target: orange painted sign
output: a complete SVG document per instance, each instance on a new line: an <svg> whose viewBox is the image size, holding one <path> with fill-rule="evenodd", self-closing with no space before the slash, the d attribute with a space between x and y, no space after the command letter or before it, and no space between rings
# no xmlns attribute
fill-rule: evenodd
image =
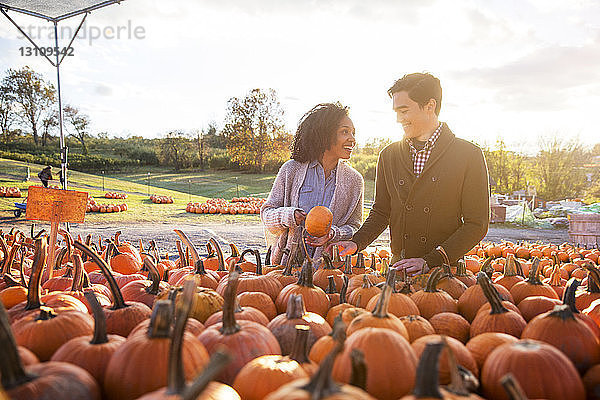
<svg viewBox="0 0 600 400"><path fill-rule="evenodd" d="M26 211L26 219L31 220L70 222L75 222L79 223L84 222L88 196L87 192L46 188L39 186L29 186Z"/></svg>

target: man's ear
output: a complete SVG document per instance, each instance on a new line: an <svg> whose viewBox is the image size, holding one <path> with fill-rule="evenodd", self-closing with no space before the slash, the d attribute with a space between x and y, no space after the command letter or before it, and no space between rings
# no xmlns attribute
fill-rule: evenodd
<svg viewBox="0 0 600 400"><path fill-rule="evenodd" d="M428 102L426 108L427 106L428 111L435 112L436 107L437 103L435 99L431 98Z"/></svg>

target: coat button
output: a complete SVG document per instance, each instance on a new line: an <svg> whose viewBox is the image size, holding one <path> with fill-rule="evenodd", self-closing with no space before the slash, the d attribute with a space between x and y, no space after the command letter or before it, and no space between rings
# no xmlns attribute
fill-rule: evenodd
<svg viewBox="0 0 600 400"><path fill-rule="evenodd" d="M434 182L438 181L437 180L437 177L433 176L432 178L431 176L431 180Z"/></svg>
<svg viewBox="0 0 600 400"><path fill-rule="evenodd" d="M403 183L405 183L403 179L400 179L398 182L400 186L401 184L401 186L405 184Z"/></svg>
<svg viewBox="0 0 600 400"><path fill-rule="evenodd" d="M421 242L425 243L427 240L428 239L424 236L421 236L420 238Z"/></svg>
<svg viewBox="0 0 600 400"><path fill-rule="evenodd" d="M408 240L409 236L409 234L407 233L404 234L404 239L407 240Z"/></svg>
<svg viewBox="0 0 600 400"><path fill-rule="evenodd" d="M408 204L407 203L406 208L407 211L411 211L413 208L414 207L410 204Z"/></svg>
<svg viewBox="0 0 600 400"><path fill-rule="evenodd" d="M423 213L428 213L430 212L430 208L428 207L424 207L423 211L425 212Z"/></svg>

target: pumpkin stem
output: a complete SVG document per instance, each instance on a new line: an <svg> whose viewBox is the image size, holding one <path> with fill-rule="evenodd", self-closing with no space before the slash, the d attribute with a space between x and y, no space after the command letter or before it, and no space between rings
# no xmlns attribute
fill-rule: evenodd
<svg viewBox="0 0 600 400"><path fill-rule="evenodd" d="M433 268L428 278L424 292L433 293L438 292L437 287L438 282L439 280L442 276L443 272L441 268L439 267L435 267L437 268Z"/></svg>
<svg viewBox="0 0 600 400"><path fill-rule="evenodd" d="M102 308L97 299L96 294L90 290L83 293L91 308L95 323L94 328L94 334L90 344L95 345L103 344L108 342L108 338L106 330L106 320L104 312Z"/></svg>
<svg viewBox="0 0 600 400"><path fill-rule="evenodd" d="M302 389L310 393L311 395L310 399L322 399L340 392L339 386L332 380L331 373L335 359L342 350L344 345L342 341L338 341L330 352L321 363L320 367L310 380Z"/></svg>
<svg viewBox="0 0 600 400"><path fill-rule="evenodd" d="M201 394L211 381L225 368L232 358L228 353L222 350L217 350L211 357L208 363L201 374L196 378L191 385L184 390L181 396L182 400L194 400L200 397Z"/></svg>
<svg viewBox="0 0 600 400"><path fill-rule="evenodd" d="M340 256L339 251L339 247L336 245L332 247L332 262L336 264L334 265L340 265L344 262L343 261Z"/></svg>
<svg viewBox="0 0 600 400"><path fill-rule="evenodd" d="M293 294L289 296L286 312L286 317L288 320L295 319L301 319L304 314L306 314L305 304L304 303L302 294L297 295Z"/></svg>
<svg viewBox="0 0 600 400"><path fill-rule="evenodd" d="M348 277L344 275L342 278L343 282L342 287L340 290L340 304L347 303L346 298L347 291L349 280L349 278Z"/></svg>
<svg viewBox="0 0 600 400"><path fill-rule="evenodd" d="M345 257L344 264L344 271L343 271L345 275L353 275L351 259L351 257L350 255L346 255Z"/></svg>
<svg viewBox="0 0 600 400"><path fill-rule="evenodd" d="M199 258L195 263L195 270L194 274L197 275L206 275L207 273L205 269L204 263L203 259Z"/></svg>
<svg viewBox="0 0 600 400"><path fill-rule="evenodd" d="M334 276L330 275L329 277L328 275L328 285L325 291L326 294L333 294L337 293L337 290L335 282Z"/></svg>
<svg viewBox="0 0 600 400"><path fill-rule="evenodd" d="M47 252L47 242L45 236L39 239L36 239L34 257L31 269L32 271L29 279L27 300L27 304L24 310L31 310L39 308L42 305L40 301L41 290L40 285L42 274L46 260Z"/></svg>
<svg viewBox="0 0 600 400"><path fill-rule="evenodd" d="M38 315L35 319L37 321L44 321L52 319L56 317L57 317L57 315L52 308L44 306L41 306L39 310L39 314Z"/></svg>
<svg viewBox="0 0 600 400"><path fill-rule="evenodd" d="M0 274L4 274L6 270L6 266L8 262L8 255L10 251L9 250L6 242L2 234L0 234L0 250L2 250L3 257L2 264L0 264Z"/></svg>
<svg viewBox="0 0 600 400"><path fill-rule="evenodd" d="M9 390L37 378L37 376L26 372L22 364L17 348L16 342L13 335L4 305L0 301L0 347L2 350L2 357L0 357L0 368L1 384L5 390Z"/></svg>
<svg viewBox="0 0 600 400"><path fill-rule="evenodd" d="M579 286L581 282L575 278L572 278L567 282L565 290L563 294L563 304L568 305L570 309L574 314L580 313L576 306L576 291Z"/></svg>
<svg viewBox="0 0 600 400"><path fill-rule="evenodd" d="M441 341L427 343L419 361L417 369L415 387L413 391L414 398L428 398L443 399L439 389L439 380L438 376L439 366L439 360L440 354L444 347L444 343Z"/></svg>
<svg viewBox="0 0 600 400"><path fill-rule="evenodd" d="M587 288L588 292L593 293L600 293L600 271L596 268L594 266L591 262L586 262L581 266L588 271L588 283Z"/></svg>
<svg viewBox="0 0 600 400"><path fill-rule="evenodd" d="M504 267L503 271L503 275L504 277L515 276L517 275L515 258L513 253L508 253Z"/></svg>
<svg viewBox="0 0 600 400"><path fill-rule="evenodd" d="M231 253L230 257L240 257L240 252L237 246L233 243L229 243L230 249L231 249Z"/></svg>
<svg viewBox="0 0 600 400"><path fill-rule="evenodd" d="M152 282L152 284L146 287L145 292L151 295L158 295L160 291L160 287L161 277L156 265L150 257L146 257L143 262L143 264L149 271L149 276Z"/></svg>
<svg viewBox="0 0 600 400"><path fill-rule="evenodd" d="M224 299L222 325L220 332L224 335L231 335L236 333L242 329L236 321L235 316L235 309L237 290L239 279L239 273L235 271L231 271L228 277L228 282L223 297Z"/></svg>
<svg viewBox="0 0 600 400"><path fill-rule="evenodd" d="M323 269L329 269L327 270L335 269L334 265L333 265L331 257L328 254L324 253L322 254L323 264Z"/></svg>
<svg viewBox="0 0 600 400"><path fill-rule="evenodd" d="M349 384L359 388L366 391L367 377L367 369L366 364L364 358L364 353L356 348L351 351L350 355L351 361L351 375Z"/></svg>
<svg viewBox="0 0 600 400"><path fill-rule="evenodd" d="M358 252L357 254L357 258L356 263L353 267L363 271L366 269L364 259L364 255L362 252Z"/></svg>
<svg viewBox="0 0 600 400"><path fill-rule="evenodd" d="M256 260L256 274L259 275L263 275L262 262L261 257L260 259L260 254L259 250L256 249L252 251L255 256Z"/></svg>
<svg viewBox="0 0 600 400"><path fill-rule="evenodd" d="M272 265L271 262L272 246L270 245L267 250L265 257L265 266L270 266Z"/></svg>
<svg viewBox="0 0 600 400"><path fill-rule="evenodd" d="M302 231L300 240L303 246L303 248L305 256L311 264L313 264L313 260L310 255L307 249L307 247L305 239L305 232L308 236L308 233L305 228L302 228Z"/></svg>
<svg viewBox="0 0 600 400"><path fill-rule="evenodd" d="M507 373L507 374L503 376L500 380L500 382L507 394L510 400L528 400L527 396L520 385L516 379L511 373Z"/></svg>
<svg viewBox="0 0 600 400"><path fill-rule="evenodd" d="M96 253L89 247L79 241L75 241L74 244L75 248L79 249L83 253L90 257L93 262L97 264L108 283L112 296L114 304L111 309L115 310L123 308L128 307L123 298L119 287L116 282L106 261L105 261Z"/></svg>
<svg viewBox="0 0 600 400"><path fill-rule="evenodd" d="M179 266L180 268L184 268L188 266L187 264L187 260L184 253L183 249L179 240L177 240L176 243L176 245L179 257Z"/></svg>
<svg viewBox="0 0 600 400"><path fill-rule="evenodd" d="M72 256L74 273L73 274L73 278L72 282L71 291L74 292L81 291L83 282L83 262L81 256L78 254L73 254Z"/></svg>
<svg viewBox="0 0 600 400"><path fill-rule="evenodd" d="M307 344L310 333L310 327L306 325L295 325L296 334L290 355L289 354L290 359L297 361L300 364L305 364L311 362L308 356L308 348Z"/></svg>
<svg viewBox="0 0 600 400"><path fill-rule="evenodd" d="M304 262L304 264L300 273L298 281L297 280L297 285L312 288L314 287L313 280L313 272L312 263L308 257Z"/></svg>
<svg viewBox="0 0 600 400"><path fill-rule="evenodd" d="M173 310L171 301L167 300L159 300L154 303L149 327L147 333L148 338L152 339L157 338L168 338L170 335L171 322L173 318Z"/></svg>
<svg viewBox="0 0 600 400"><path fill-rule="evenodd" d="M13 243L13 244L9 252L8 251L8 256L5 260L3 272L5 274L12 274L12 266L17 253L21 247L21 244L17 243Z"/></svg>
<svg viewBox="0 0 600 400"><path fill-rule="evenodd" d="M484 294L487 300L491 306L490 314L499 314L509 312L504 306L496 288L494 287L489 278L485 273L479 272L477 275L477 282L481 287Z"/></svg>
<svg viewBox="0 0 600 400"><path fill-rule="evenodd" d="M219 264L217 271L226 271L224 257L222 250L219 244L216 240L217 239L210 237L209 241L214 249L215 249Z"/></svg>
<svg viewBox="0 0 600 400"><path fill-rule="evenodd" d="M23 248L22 248L20 252L19 271L20 282L21 286L26 287L27 287L27 283L25 279L24 268L23 269L24 263L24 261L26 257L27 249Z"/></svg>
<svg viewBox="0 0 600 400"><path fill-rule="evenodd" d="M195 247L187 235L182 231L178 229L174 229L174 231L180 238L183 243L184 243L191 254L192 260L193 265L195 265L198 259L200 258L197 251ZM187 258L186 256L186 260L187 262ZM186 261L186 265L187 267L187 263Z"/></svg>
<svg viewBox="0 0 600 400"><path fill-rule="evenodd" d="M469 392L466 388L465 384L460 374L459 367L455 354L453 350L449 345L447 341L446 336L442 336L442 341L446 349L448 357L448 363L450 371L451 377L451 383L447 386L447 390L455 394L462 396L468 396Z"/></svg>
<svg viewBox="0 0 600 400"><path fill-rule="evenodd" d="M493 260L493 257L488 257L480 267L480 271L483 272L491 279L494 272L495 272L491 264Z"/></svg>
<svg viewBox="0 0 600 400"><path fill-rule="evenodd" d="M196 288L195 282L192 280L184 281L181 305L175 313L177 315L170 346L168 366L167 385L167 394L179 394L183 392L185 388L185 379L182 356L182 350L184 338L185 328L188 319Z"/></svg>
<svg viewBox="0 0 600 400"><path fill-rule="evenodd" d="M528 283L532 285L542 285L542 283L540 279L539 278L539 271L540 259L537 257L535 257L532 263L532 264L531 268L529 272L529 276L527 280Z"/></svg>
<svg viewBox="0 0 600 400"><path fill-rule="evenodd" d="M439 252L442 257L443 261L443 265L450 267L450 261L448 256L445 250L442 246L438 245L435 249L438 253Z"/></svg>
<svg viewBox="0 0 600 400"><path fill-rule="evenodd" d="M464 277L469 276L467 273L466 267L466 263L464 259L465 258L460 258L457 262L457 267L456 272L454 275L458 277Z"/></svg>
<svg viewBox="0 0 600 400"><path fill-rule="evenodd" d="M559 318L564 321L569 320L574 320L575 316L568 305L564 304L560 304L562 305L556 305L553 310L549 312L548 317L552 317Z"/></svg>
<svg viewBox="0 0 600 400"><path fill-rule="evenodd" d="M379 318L389 318L388 312L390 297L393 291L393 287L386 284L383 288L383 290L372 313L373 316Z"/></svg>

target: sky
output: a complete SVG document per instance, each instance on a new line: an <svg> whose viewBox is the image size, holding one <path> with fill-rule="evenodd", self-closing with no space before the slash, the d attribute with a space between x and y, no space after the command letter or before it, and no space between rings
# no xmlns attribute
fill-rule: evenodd
<svg viewBox="0 0 600 400"><path fill-rule="evenodd" d="M600 131L593 117L600 108L600 2L596 0L183 0L172 1L126 0L119 4L92 12L74 43L73 56L66 57L61 67L63 102L75 105L92 118L91 132L120 136L159 137L172 130L204 129L213 121L222 126L228 98L242 97L254 88L275 88L284 110L287 128L293 133L301 116L319 102L339 101L349 107L359 144L380 136L399 141L403 132L396 120L386 90L405 73L428 71L442 80L443 96L440 118L459 136L485 146L493 146L500 137L513 149L531 153L544 138L557 136L565 140L591 144L600 143ZM7 19L0 15L0 71L27 65L54 83L57 71L42 57L21 55L20 47L31 46ZM49 23L9 11L12 18L47 46L53 45ZM73 18L58 26L76 28L80 19ZM60 46L66 46L71 38L65 30Z"/></svg>

